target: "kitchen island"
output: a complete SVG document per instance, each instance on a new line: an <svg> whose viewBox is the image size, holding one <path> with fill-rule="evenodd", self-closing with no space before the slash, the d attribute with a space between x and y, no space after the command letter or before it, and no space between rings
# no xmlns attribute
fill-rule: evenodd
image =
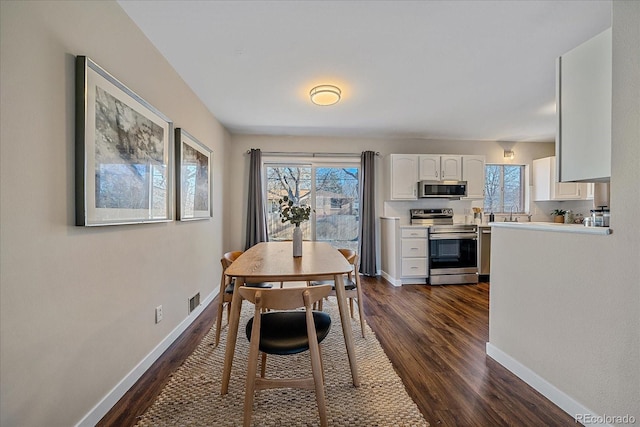
<svg viewBox="0 0 640 427"><path fill-rule="evenodd" d="M496 222L492 223L490 307L489 312L489 341L486 347L487 355L500 363L570 414L591 414L601 398L593 384L624 383L624 376L616 365L630 342L633 329L630 323L631 317L625 314L633 305L618 289L625 288L627 295L633 295L635 285L627 282L623 271L637 263L637 254L628 254L627 259L609 258L626 233L611 234L611 229L603 227L587 227L576 224ZM619 399L631 391L620 388ZM609 328L611 324L617 325L616 333Z"/></svg>

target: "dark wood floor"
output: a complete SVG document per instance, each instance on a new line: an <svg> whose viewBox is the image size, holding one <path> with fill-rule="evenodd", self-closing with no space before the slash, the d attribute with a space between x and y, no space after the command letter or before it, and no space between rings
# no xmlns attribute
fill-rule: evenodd
<svg viewBox="0 0 640 427"><path fill-rule="evenodd" d="M394 287L382 279L363 277L364 305L366 318L403 381L408 392L432 426L576 426L575 420L485 354L485 345L488 340L488 314L489 284L432 287L423 285L409 285ZM157 362L103 419L98 426L127 426L135 424L137 418L153 401L172 373L193 350L212 325L217 308L212 303L181 338L173 344Z"/></svg>

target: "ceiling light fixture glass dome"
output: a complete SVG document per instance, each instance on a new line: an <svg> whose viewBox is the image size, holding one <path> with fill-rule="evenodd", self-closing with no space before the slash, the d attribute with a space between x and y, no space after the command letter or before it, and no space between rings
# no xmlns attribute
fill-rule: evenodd
<svg viewBox="0 0 640 427"><path fill-rule="evenodd" d="M317 105L323 106L327 106L335 104L341 99L341 90L337 86L329 85L320 85L311 89L310 93L310 97L312 102Z"/></svg>

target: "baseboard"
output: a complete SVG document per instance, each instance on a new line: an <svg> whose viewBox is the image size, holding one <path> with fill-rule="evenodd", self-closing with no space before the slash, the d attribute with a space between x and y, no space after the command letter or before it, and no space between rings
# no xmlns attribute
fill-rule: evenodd
<svg viewBox="0 0 640 427"><path fill-rule="evenodd" d="M399 279L397 280L393 277L387 273L385 271L381 270L381 276L394 286L399 287L403 284L402 283Z"/></svg>
<svg viewBox="0 0 640 427"><path fill-rule="evenodd" d="M495 346L488 342L486 345L486 354L513 373L548 399L572 417L578 422L582 419L588 419L595 420L604 418L599 416L553 385L530 369ZM610 424L598 423L589 423L590 426L610 426Z"/></svg>
<svg viewBox="0 0 640 427"><path fill-rule="evenodd" d="M142 376L153 364L169 347L197 318L212 301L217 295L217 291L210 294L166 337L142 360L87 414L76 425L76 427L95 426L122 397Z"/></svg>

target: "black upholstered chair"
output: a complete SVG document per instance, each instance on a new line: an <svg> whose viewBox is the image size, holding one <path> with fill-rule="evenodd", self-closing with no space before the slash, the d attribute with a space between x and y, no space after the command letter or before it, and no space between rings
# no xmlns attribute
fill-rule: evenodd
<svg viewBox="0 0 640 427"><path fill-rule="evenodd" d="M241 251L226 252L221 259L222 268L221 281L219 295L218 310L216 324L216 330L215 345L216 347L219 343L221 332L223 315L225 304L227 307L227 322L228 322L235 283L235 279L226 276L225 271L231 264L236 259L244 252ZM254 283L252 284L246 284L244 286L260 288L271 288L273 284L267 283Z"/></svg>
<svg viewBox="0 0 640 427"><path fill-rule="evenodd" d="M250 426L253 410L254 392L261 389L294 387L298 388L315 389L317 405L322 426L327 426L327 420L320 343L328 334L332 318L326 313L312 310L312 305L328 295L332 288L328 285L324 286L262 289L244 287L237 289L241 296L255 304L254 317L246 324L246 335L250 342L249 359L246 379L244 413L244 426ZM312 378L265 378L267 354L290 355L306 351L310 351ZM257 376L258 354L263 353L261 375ZM304 311L294 309L305 306Z"/></svg>

